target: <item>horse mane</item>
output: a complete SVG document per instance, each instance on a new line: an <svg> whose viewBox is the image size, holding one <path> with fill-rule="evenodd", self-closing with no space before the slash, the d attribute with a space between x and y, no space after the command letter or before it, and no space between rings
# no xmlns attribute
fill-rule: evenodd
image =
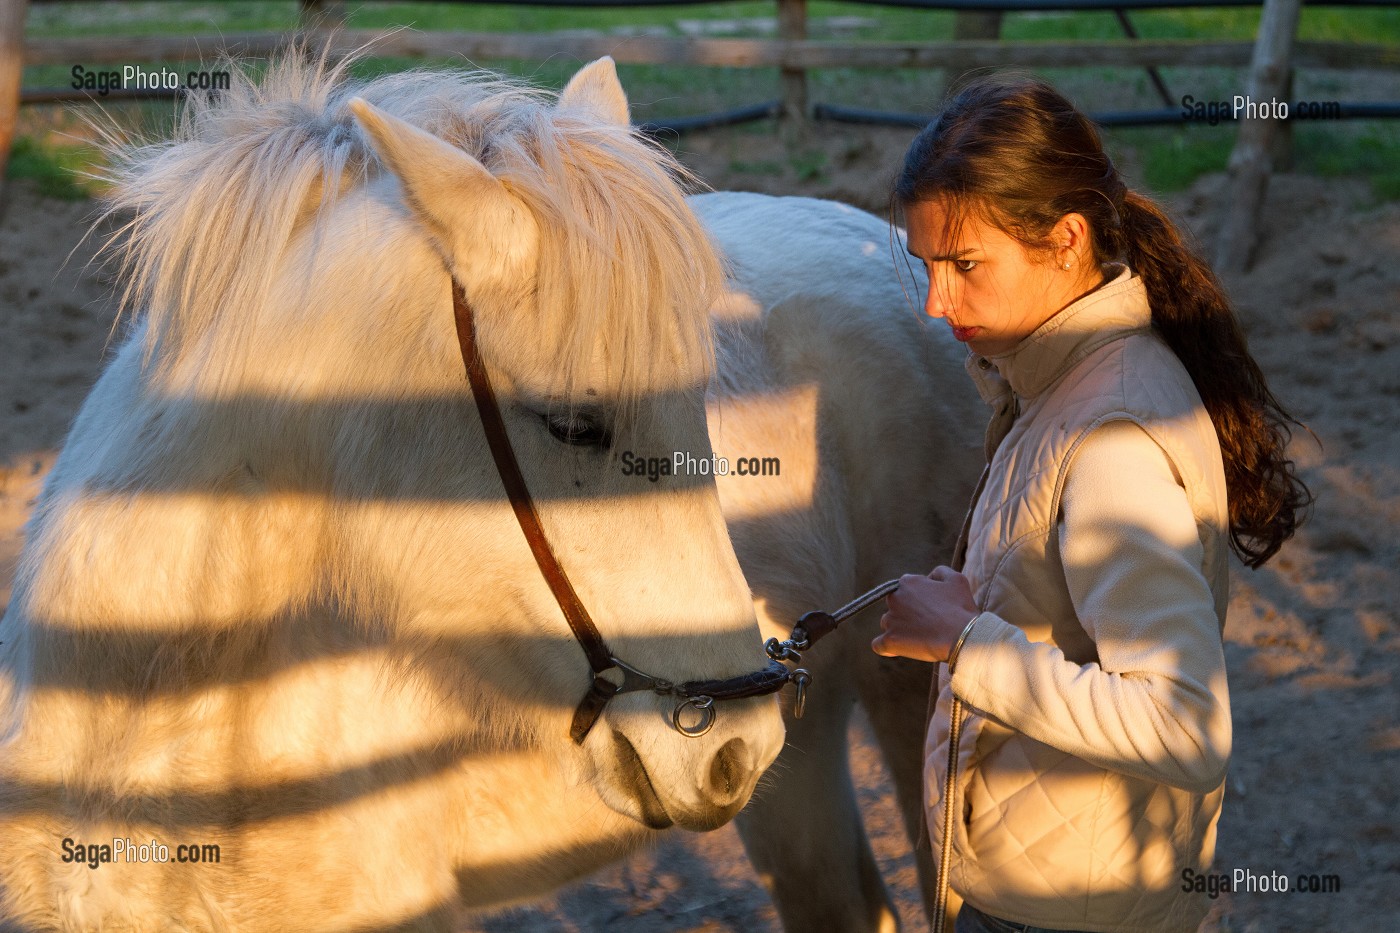
<svg viewBox="0 0 1400 933"><path fill-rule="evenodd" d="M628 127L602 125L572 108L556 108L556 95L489 72L416 70L360 81L347 72L364 51L336 62L295 49L270 63L263 74L225 60L232 87L215 98L189 94L170 139L133 142L108 133L107 205L101 219L120 220L103 249L116 256L124 283L119 319L143 326L146 358L183 355L222 328L247 327L248 309L262 306L271 283L270 271L304 223L319 226L336 200L372 179L377 163L371 145L345 105L355 95L458 146L492 171L534 214L541 234L535 322L523 322L555 371L563 374L567 400L579 395L586 361L600 347L607 365L607 389L625 406L651 390L676 388L678 367L703 379L713 368L713 353L707 310L723 285L723 266L702 226L683 197L696 180L665 150Z"/></svg>

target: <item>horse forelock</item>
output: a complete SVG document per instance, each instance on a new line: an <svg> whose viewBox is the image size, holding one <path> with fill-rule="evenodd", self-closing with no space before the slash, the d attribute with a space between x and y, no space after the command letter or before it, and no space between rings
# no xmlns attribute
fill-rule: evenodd
<svg viewBox="0 0 1400 933"><path fill-rule="evenodd" d="M553 95L486 72L406 72L359 82L346 77L348 58L333 66L326 59L293 53L273 62L261 77L229 62L233 86L216 100L189 95L172 138L154 143L115 141L111 146L107 216L120 222L106 245L119 259L124 281L123 316L144 319L147 358L180 359L193 348L216 346L258 325L278 267L308 224L315 242L336 215L333 208L372 177L377 160L346 104L355 95L460 147L490 169L532 213L539 226L538 271L529 308L515 320L482 323L501 328L501 338L486 344L529 359L535 368L559 373L559 387L569 400L599 389L626 406L651 393L704 382L713 365L707 309L722 287L724 271L708 236L686 203L683 190L693 179L667 152L628 128L590 123L573 111L555 109ZM287 327L305 326L309 338L323 321L279 315L277 340L296 339ZM359 266L371 276L377 255Z"/></svg>

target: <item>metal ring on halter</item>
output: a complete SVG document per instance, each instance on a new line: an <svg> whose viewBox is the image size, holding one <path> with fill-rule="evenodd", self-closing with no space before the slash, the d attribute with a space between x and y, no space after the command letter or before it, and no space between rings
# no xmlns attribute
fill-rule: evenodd
<svg viewBox="0 0 1400 933"><path fill-rule="evenodd" d="M698 737L707 733L712 727L716 719L716 711L714 707L714 698L707 696L693 696L685 699L678 703L673 712L672 719L673 727L679 732L688 737ZM684 726L681 722L682 711L689 707L701 713L701 721L696 726Z"/></svg>
<svg viewBox="0 0 1400 933"><path fill-rule="evenodd" d="M809 671L803 668L797 668L792 672L791 681L796 686L793 708L794 719L802 719L805 711L807 689L812 681L812 676Z"/></svg>

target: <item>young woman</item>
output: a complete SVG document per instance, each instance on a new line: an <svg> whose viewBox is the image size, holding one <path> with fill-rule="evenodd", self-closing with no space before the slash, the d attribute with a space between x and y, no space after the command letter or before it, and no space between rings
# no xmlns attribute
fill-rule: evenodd
<svg viewBox="0 0 1400 933"><path fill-rule="evenodd" d="M874 651L939 663L937 696L926 744L926 803L943 901L949 886L964 900L956 931L1060 930L1156 933L1195 930L1210 904L1182 881L1210 870L1231 744L1231 722L1222 642L1231 548L1251 568L1265 563L1292 534L1311 498L1284 453L1292 420L1272 397L1219 282L1152 201L1126 188L1089 121L1052 87L1033 80L988 79L965 88L911 145L894 194L908 226L908 249L928 270L927 314L946 321L970 351L967 370L994 412L986 439L988 462L951 567L905 577L889 601Z"/></svg>

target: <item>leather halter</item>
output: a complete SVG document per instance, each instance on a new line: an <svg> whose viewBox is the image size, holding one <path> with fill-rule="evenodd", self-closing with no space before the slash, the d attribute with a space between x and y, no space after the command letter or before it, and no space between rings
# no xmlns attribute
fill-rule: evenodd
<svg viewBox="0 0 1400 933"><path fill-rule="evenodd" d="M672 725L685 735L698 736L708 731L715 719L714 701L746 698L775 693L793 678L801 690L811 678L805 671L790 671L775 659L764 668L732 678L675 683L649 675L619 660L608 647L573 588L546 537L508 437L501 413L477 346L473 312L461 285L453 277L452 284L455 321L461 354L491 454L517 520L541 572L588 661L593 674L592 685L575 710L569 733L575 743L582 743L610 700L619 693L648 690L680 699L672 714ZM688 709L701 716L697 725L682 725L682 716ZM623 672L621 685L601 675L614 668Z"/></svg>

